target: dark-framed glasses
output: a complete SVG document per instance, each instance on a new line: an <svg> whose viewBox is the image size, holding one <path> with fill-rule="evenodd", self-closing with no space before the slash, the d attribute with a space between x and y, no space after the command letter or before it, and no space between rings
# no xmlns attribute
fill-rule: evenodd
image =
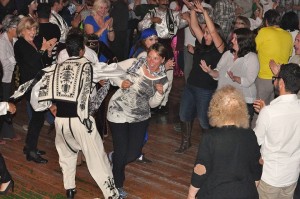
<svg viewBox="0 0 300 199"><path fill-rule="evenodd" d="M272 76L272 83L274 83L276 79L280 79L282 77L278 76Z"/></svg>

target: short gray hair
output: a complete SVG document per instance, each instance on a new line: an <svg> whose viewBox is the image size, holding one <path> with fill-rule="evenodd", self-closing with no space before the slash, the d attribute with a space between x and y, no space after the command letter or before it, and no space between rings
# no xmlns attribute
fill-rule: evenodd
<svg viewBox="0 0 300 199"><path fill-rule="evenodd" d="M8 14L10 15L8 15L4 18L2 22L4 32L5 30L6 32L9 28L13 28L13 27L17 28L18 22L19 24L20 18L18 16L12 15Z"/></svg>

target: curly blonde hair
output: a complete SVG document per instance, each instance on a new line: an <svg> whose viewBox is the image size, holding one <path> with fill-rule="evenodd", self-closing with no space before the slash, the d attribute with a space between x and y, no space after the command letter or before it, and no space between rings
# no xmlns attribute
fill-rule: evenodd
<svg viewBox="0 0 300 199"><path fill-rule="evenodd" d="M220 127L230 124L243 128L249 128L249 117L247 108L246 103L242 94L242 93L232 86L228 85L221 88L216 91L211 100L208 113L209 121L211 126Z"/></svg>

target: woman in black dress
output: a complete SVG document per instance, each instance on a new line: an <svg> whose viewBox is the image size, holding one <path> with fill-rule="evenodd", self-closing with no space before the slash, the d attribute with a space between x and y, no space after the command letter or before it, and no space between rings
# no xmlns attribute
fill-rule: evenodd
<svg viewBox="0 0 300 199"><path fill-rule="evenodd" d="M198 153L190 184L188 199L209 199L258 199L258 193L256 187L256 181L260 180L262 170L259 162L260 156L260 151L255 134L249 127L249 116L244 98L240 92L232 86L226 86L216 91L210 103L208 115L211 126L216 127L203 134L201 142L199 146Z"/></svg>

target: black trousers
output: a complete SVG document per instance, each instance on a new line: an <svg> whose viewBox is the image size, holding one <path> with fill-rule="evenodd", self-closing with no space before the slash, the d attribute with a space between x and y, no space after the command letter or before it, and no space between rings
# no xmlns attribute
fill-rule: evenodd
<svg viewBox="0 0 300 199"><path fill-rule="evenodd" d="M45 111L42 111L38 112L33 109L31 105L30 106L30 108L32 112L32 116L28 126L28 132L26 138L25 145L27 149L28 152L33 151L34 151L37 149L38 141L41 129L43 125L44 121L44 115ZM29 101L27 100L30 103L30 98Z"/></svg>
<svg viewBox="0 0 300 199"><path fill-rule="evenodd" d="M0 155L0 184L3 183L9 182L11 180L11 176L7 169L4 159L1 153Z"/></svg>
<svg viewBox="0 0 300 199"><path fill-rule="evenodd" d="M1 153L0 155L0 184L3 183L5 183L11 180L11 176L7 169L4 159ZM0 128L2 127L3 121L3 116L0 116Z"/></svg>
<svg viewBox="0 0 300 199"><path fill-rule="evenodd" d="M113 174L115 182L116 187L119 188L123 187L123 184L125 180L125 166L129 163L135 161L140 155L142 151L142 146L143 148L145 134L149 123L149 119L144 121L135 123L115 123L109 122L112 134L114 151L113 156Z"/></svg>

